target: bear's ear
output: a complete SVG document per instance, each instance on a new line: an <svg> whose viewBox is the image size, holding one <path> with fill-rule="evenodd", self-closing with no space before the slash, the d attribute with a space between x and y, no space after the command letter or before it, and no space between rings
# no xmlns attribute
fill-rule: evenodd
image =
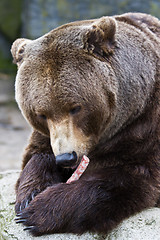
<svg viewBox="0 0 160 240"><path fill-rule="evenodd" d="M26 44L32 40L22 38L18 38L20 39L15 40L12 45L11 50L11 52L13 57L13 61L16 65L17 64L21 61L23 57Z"/></svg>
<svg viewBox="0 0 160 240"><path fill-rule="evenodd" d="M95 21L83 36L83 49L96 57L101 58L101 60L103 60L107 59L110 54L112 54L115 46L115 38L116 26L116 22L113 18L109 17L103 17L96 21Z"/></svg>

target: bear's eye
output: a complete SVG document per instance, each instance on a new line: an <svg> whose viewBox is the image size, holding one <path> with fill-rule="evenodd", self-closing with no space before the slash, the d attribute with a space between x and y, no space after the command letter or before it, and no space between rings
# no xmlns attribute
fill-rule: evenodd
<svg viewBox="0 0 160 240"><path fill-rule="evenodd" d="M42 120L46 120L47 119L46 115L42 114L38 115L38 117Z"/></svg>
<svg viewBox="0 0 160 240"><path fill-rule="evenodd" d="M81 108L81 106L76 106L74 107L70 110L70 114L73 115L74 115L80 112Z"/></svg>

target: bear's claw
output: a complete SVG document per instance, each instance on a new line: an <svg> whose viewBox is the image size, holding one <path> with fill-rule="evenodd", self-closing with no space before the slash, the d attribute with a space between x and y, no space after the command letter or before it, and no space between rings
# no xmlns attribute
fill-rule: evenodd
<svg viewBox="0 0 160 240"><path fill-rule="evenodd" d="M33 192L29 194L28 197L26 197L23 201L19 202L16 203L15 208L15 212L18 213L19 213L26 208L27 208L30 203L40 191L36 190L33 190L35 191L31 191Z"/></svg>
<svg viewBox="0 0 160 240"><path fill-rule="evenodd" d="M15 219L16 224L22 223L25 227L23 230L25 231L29 230L30 231L34 234L34 232L37 233L36 227L32 225L30 227L28 222L27 224L27 219L25 217L23 212L20 213L16 215L18 217L16 218Z"/></svg>
<svg viewBox="0 0 160 240"><path fill-rule="evenodd" d="M26 219L21 219L17 218L15 219L16 223L16 224L21 223L27 222L26 221Z"/></svg>
<svg viewBox="0 0 160 240"><path fill-rule="evenodd" d="M22 230L26 231L27 230L32 230L36 228L33 226L27 226L29 227L26 227Z"/></svg>

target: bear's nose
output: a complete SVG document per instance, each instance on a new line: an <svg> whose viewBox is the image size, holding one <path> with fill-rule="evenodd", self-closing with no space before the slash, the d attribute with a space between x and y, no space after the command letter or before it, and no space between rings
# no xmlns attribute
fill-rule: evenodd
<svg viewBox="0 0 160 240"><path fill-rule="evenodd" d="M73 151L72 153L66 153L59 155L56 156L56 164L62 167L71 167L75 164L77 160L77 156L76 152Z"/></svg>

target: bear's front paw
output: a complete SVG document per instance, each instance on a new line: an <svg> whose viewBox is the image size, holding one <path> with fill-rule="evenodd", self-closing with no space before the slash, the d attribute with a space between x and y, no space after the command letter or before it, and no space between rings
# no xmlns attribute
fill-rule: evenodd
<svg viewBox="0 0 160 240"><path fill-rule="evenodd" d="M20 213L23 209L27 208L29 204L35 197L38 193L39 193L41 192L37 190L33 190L33 191L25 196L26 197L22 199L19 197L17 198L15 206L15 211L16 213Z"/></svg>
<svg viewBox="0 0 160 240"><path fill-rule="evenodd" d="M34 236L38 236L43 234L46 233L53 233L58 232L58 231L61 227L63 223L63 218L61 214L62 213L60 208L59 207L55 202L60 198L55 198L56 190L54 187L50 187L45 190L37 195L30 203L26 208L23 208L23 210L17 214L16 223L21 223L25 226L24 230L30 230L30 231ZM49 191L52 190L54 191Z"/></svg>
<svg viewBox="0 0 160 240"><path fill-rule="evenodd" d="M31 206L30 208L28 205L27 211L25 208L24 210L16 215L17 218L15 220L17 224L19 223L23 223L25 227L24 230L24 231L29 230L34 236L38 236L42 235L43 231L42 232L41 227L38 226L39 221L35 216L33 220L34 211Z"/></svg>
<svg viewBox="0 0 160 240"><path fill-rule="evenodd" d="M21 223L23 223L26 227L25 226L24 231L29 230L34 236L38 236L42 235L42 234L41 230L40 232L38 226L35 226L37 225L33 223L34 225L31 225L30 216L32 215L30 211L30 214L25 212L25 211L22 212L16 215L17 216L16 220L15 218L16 224Z"/></svg>

